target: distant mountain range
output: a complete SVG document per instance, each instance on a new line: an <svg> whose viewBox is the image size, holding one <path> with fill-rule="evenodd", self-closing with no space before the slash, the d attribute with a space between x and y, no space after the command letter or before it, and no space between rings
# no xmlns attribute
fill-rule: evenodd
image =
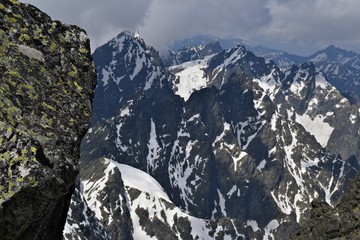
<svg viewBox="0 0 360 240"><path fill-rule="evenodd" d="M317 71L325 73L330 83L334 85L342 94L352 101L360 95L360 55L357 53L336 47L332 45L307 57L290 54L284 51L276 50L263 46L257 46L245 45L245 47L256 55L269 61L273 61L279 68L288 68L294 65L298 66L306 62L310 61L314 63ZM235 47L239 44L244 44L242 40L227 39L229 40L220 39L210 36L195 36L197 37L186 39L181 41L177 41L175 45L178 48L183 47L183 50L178 50L170 54L170 57L177 55L180 51L184 56L184 46L193 47L204 46L218 42L223 49L227 49ZM178 58L176 63L181 63ZM168 59L164 62L170 62ZM202 58L199 55L198 58ZM194 58L190 60L196 60ZM187 62L190 59L186 59Z"/></svg>
<svg viewBox="0 0 360 240"><path fill-rule="evenodd" d="M220 38L210 35L198 35L196 36L180 40L176 40L175 42L170 45L170 50L175 52L184 47L197 47L201 45L207 45L213 42L219 42L221 46L225 49L228 49L233 48L239 45L244 45L244 41L242 39L238 38L229 39L225 38Z"/></svg>
<svg viewBox="0 0 360 240"><path fill-rule="evenodd" d="M312 56L314 63L307 61L297 66L278 67L275 63L258 56L240 45L229 49L223 49L220 43L213 42L192 46L184 46L173 54L166 65L156 51L137 35L127 32L123 32L95 51L93 56L97 69L98 79L93 106L94 110L91 126L82 143L80 178L72 200L64 235L65 239L81 238L92 239L286 239L310 219L313 199L335 206L343 196L349 179L356 175L359 169L360 154L359 150L360 104L348 100L330 80L324 72L316 71L325 63L333 60L340 54L329 48ZM347 55L340 59L351 59Z"/></svg>

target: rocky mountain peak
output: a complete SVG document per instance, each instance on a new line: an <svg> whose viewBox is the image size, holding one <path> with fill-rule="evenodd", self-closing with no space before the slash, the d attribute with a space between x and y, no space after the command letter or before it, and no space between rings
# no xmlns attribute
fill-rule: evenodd
<svg viewBox="0 0 360 240"><path fill-rule="evenodd" d="M97 121L102 118L110 116L116 107L131 99L137 94L143 91L148 91L155 88L169 87L166 79L168 74L160 58L158 53L154 48L147 46L142 38L136 36L132 33L128 32L123 32L104 45L95 50L93 57L97 68L98 78L98 84L95 91L95 99L94 108L99 110L93 115L93 121ZM98 117L97 113L102 113Z"/></svg>
<svg viewBox="0 0 360 240"><path fill-rule="evenodd" d="M353 102L358 101L356 96L360 96L360 86L359 82L360 72L360 55L354 52L345 50L332 45L327 48L323 50L319 51L312 55L308 57L308 61L314 62L317 71L321 71L325 73L330 82L346 97Z"/></svg>
<svg viewBox="0 0 360 240"><path fill-rule="evenodd" d="M316 62L321 61L326 61L336 63L340 63L344 64L346 63L346 59L350 60L352 58L356 57L357 53L350 51L337 47L333 45L331 45L322 50L317 52L309 57L310 61Z"/></svg>

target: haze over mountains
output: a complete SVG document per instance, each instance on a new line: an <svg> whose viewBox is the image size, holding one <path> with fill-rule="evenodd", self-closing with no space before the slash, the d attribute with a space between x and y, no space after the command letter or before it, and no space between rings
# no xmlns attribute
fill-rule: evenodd
<svg viewBox="0 0 360 240"><path fill-rule="evenodd" d="M287 238L309 219L313 199L335 206L343 195L348 181L359 171L359 104L354 97L349 98L346 91L336 87L321 67L334 59L334 51L341 55L343 50L332 47L311 56L315 63L306 61L298 66L278 66L273 62L257 56L240 45L225 50L216 42L200 46L185 46L178 51L172 52L164 62L153 48L147 45L139 35L124 31L93 53L98 75L98 83L95 91L94 110L91 127L85 137L82 144L80 181L72 201L64 234L65 238L70 239L79 236L86 238L96 237L100 239L218 239ZM357 61L348 60L342 66L349 63L355 66ZM343 54L344 59L355 57Z"/></svg>

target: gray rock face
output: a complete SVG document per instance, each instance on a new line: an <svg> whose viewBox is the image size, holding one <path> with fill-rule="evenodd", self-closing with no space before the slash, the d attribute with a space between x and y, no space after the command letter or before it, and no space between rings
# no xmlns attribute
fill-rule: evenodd
<svg viewBox="0 0 360 240"><path fill-rule="evenodd" d="M71 196L74 190L74 184L78 171L78 164L80 149L80 142L88 127L91 113L91 102L96 78L94 65L90 53L89 41L84 31L75 26L64 25L57 21L53 21L46 15L33 6L13 1L3 0L0 4L1 23L0 28L0 160L0 235L2 239L61 239Z"/></svg>
<svg viewBox="0 0 360 240"><path fill-rule="evenodd" d="M316 67L309 63L283 71L274 64L256 56L241 46L220 52L214 55L181 64L169 70L163 67L156 54L137 37L127 33L123 33L98 49L94 60L103 64L98 67L98 90L102 97L115 99L116 104L102 106L105 102L95 102L99 116L105 113L102 118L94 119L82 145L81 165L86 169L81 175L79 191L107 233L142 239L153 237L162 239L166 236L170 239L237 239L286 238L309 219L312 200L325 201L333 206L339 202L349 179L359 170L357 149L350 144L359 133L359 105L350 103L337 89L328 82L325 75L316 71ZM343 136L342 141L350 147L342 149L336 147L337 136ZM121 227L115 229L112 225L115 220L123 221ZM118 182L116 191L109 193L110 186ZM129 66L125 60L140 63ZM154 79L153 84L146 88L149 79ZM125 90L125 86L134 86Z"/></svg>
<svg viewBox="0 0 360 240"><path fill-rule="evenodd" d="M296 233L292 234L291 239L359 239L360 235L359 227L359 221L360 207L359 205L360 201L359 197L360 185L360 175L358 175L353 179L351 180L344 196L338 205L332 209L327 203L321 202L315 202L312 204L311 217L309 221L305 225L301 227L301 230Z"/></svg>
<svg viewBox="0 0 360 240"><path fill-rule="evenodd" d="M67 223L64 230L63 234L65 238L74 239L111 239L107 234L102 224L98 221L93 212L88 206L82 194L76 189L74 193L73 193L70 205L70 210L68 214Z"/></svg>

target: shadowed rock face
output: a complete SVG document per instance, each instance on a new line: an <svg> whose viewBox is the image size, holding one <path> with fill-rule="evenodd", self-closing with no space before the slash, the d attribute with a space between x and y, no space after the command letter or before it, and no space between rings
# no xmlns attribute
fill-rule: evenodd
<svg viewBox="0 0 360 240"><path fill-rule="evenodd" d="M80 147L80 142L87 129L91 113L91 102L96 79L95 69L90 53L89 40L84 31L76 26L65 25L57 21L52 21L50 17L31 5L19 3L15 0L2 0L0 4L0 71L0 235L2 239L61 239L67 211L74 188L74 182L78 172L78 163Z"/></svg>
<svg viewBox="0 0 360 240"><path fill-rule="evenodd" d="M352 179L344 196L338 205L333 208L323 202L316 202L312 203L311 218L296 234L293 234L292 239L300 239L298 240L307 239L359 239L360 235L360 225L359 221L360 209L360 175L358 175L353 179Z"/></svg>

